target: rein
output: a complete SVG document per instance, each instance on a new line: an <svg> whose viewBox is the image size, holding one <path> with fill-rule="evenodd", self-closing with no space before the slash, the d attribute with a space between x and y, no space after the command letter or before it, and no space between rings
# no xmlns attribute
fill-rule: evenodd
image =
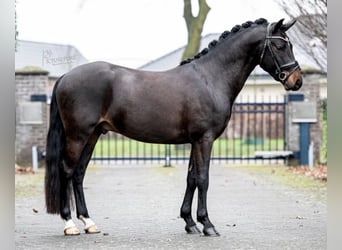
<svg viewBox="0 0 342 250"><path fill-rule="evenodd" d="M270 35L271 31L271 24L272 23L268 24L266 34L264 46L261 55L259 64L261 64L263 60L266 50L266 48L268 48L271 54L271 56L276 67L276 69L275 73L280 81L280 82L284 84L290 75L300 67L297 61L295 60L292 61L288 63L281 65L279 65L279 63L275 55L271 46L271 39L280 39L286 42L290 45L290 42L288 38L284 38L280 36L274 36ZM288 72L283 70L290 69L292 68L292 70ZM292 57L294 58L293 51L292 53Z"/></svg>

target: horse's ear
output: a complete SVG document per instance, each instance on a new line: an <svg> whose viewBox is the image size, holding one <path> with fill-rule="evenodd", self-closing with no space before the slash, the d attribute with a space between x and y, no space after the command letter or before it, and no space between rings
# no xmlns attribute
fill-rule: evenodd
<svg viewBox="0 0 342 250"><path fill-rule="evenodd" d="M292 19L292 20L284 24L280 27L281 30L285 32L286 31L289 29L296 23L297 19Z"/></svg>
<svg viewBox="0 0 342 250"><path fill-rule="evenodd" d="M282 28L284 19L280 19L275 25L273 29L273 32L275 32Z"/></svg>

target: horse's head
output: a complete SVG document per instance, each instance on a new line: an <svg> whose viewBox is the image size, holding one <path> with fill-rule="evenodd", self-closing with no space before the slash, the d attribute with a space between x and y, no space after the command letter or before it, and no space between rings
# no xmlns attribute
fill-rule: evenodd
<svg viewBox="0 0 342 250"><path fill-rule="evenodd" d="M292 45L290 41L285 32L297 21L293 20L287 23L283 24L283 18L280 21L276 23L272 23L268 24L265 38L260 58L260 66L272 76L276 80L281 82L286 90L298 90L302 85L302 81L301 70L298 63L295 59L292 49Z"/></svg>

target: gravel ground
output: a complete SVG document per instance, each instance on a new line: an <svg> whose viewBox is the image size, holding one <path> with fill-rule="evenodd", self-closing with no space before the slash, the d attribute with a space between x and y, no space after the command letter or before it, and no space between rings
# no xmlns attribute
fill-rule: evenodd
<svg viewBox="0 0 342 250"><path fill-rule="evenodd" d="M170 168L142 165L100 166L92 166L88 169L84 184L89 213L101 230L101 234L87 235L82 232L80 236L68 237L63 235L63 222L58 216L45 213L43 190L43 171L41 170L32 177L16 176L15 233L15 249L59 249L63 248L74 249L273 249L326 249L327 241L327 207L325 199L319 199L314 195L274 181L265 174L259 174L224 165L214 164L210 170L210 183L208 195L208 209L211 220L221 235L220 237L205 237L201 235L187 235L184 230L185 222L178 216L186 185L186 165L180 165ZM82 229L81 221L75 220L76 224ZM27 178L32 178L33 182L25 182ZM193 204L197 204L196 199Z"/></svg>

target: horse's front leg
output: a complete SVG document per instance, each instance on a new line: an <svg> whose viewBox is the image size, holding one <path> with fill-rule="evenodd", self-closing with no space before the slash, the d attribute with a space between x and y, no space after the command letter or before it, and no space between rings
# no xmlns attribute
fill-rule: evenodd
<svg viewBox="0 0 342 250"><path fill-rule="evenodd" d="M196 169L196 185L198 189L198 199L197 216L197 220L204 226L203 231L204 235L209 236L218 236L220 235L216 230L214 226L209 219L208 215L207 206L207 194L209 183L209 171L210 157L213 141L209 138L203 138L197 142L193 144L194 157L193 158L194 162L194 166Z"/></svg>
<svg viewBox="0 0 342 250"><path fill-rule="evenodd" d="M196 177L194 168L192 162L192 151L189 162L189 164L187 178L187 185L185 194L183 202L181 209L181 217L185 220L186 224L185 229L187 233L192 234L196 234L200 233L200 231L197 227L192 217L191 211L192 209L192 204L194 192L196 188Z"/></svg>

